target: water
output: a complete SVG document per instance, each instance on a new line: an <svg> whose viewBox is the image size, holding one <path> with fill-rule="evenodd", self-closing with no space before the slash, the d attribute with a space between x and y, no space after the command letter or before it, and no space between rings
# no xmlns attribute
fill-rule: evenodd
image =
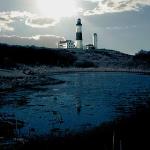
<svg viewBox="0 0 150 150"><path fill-rule="evenodd" d="M108 72L90 73L79 73L61 74L57 74L53 76L54 78L66 81L64 84L43 86L36 90L31 90L33 89L23 91L21 90L5 95L1 96L1 99L4 99L10 103L0 107L0 113L5 113L16 116L16 118L25 122L25 125L20 131L22 135L30 136L39 135L47 135L56 134L62 135L71 132L73 133L83 131L99 125L104 122L112 120L122 115L128 115L135 112L137 106L145 104L147 99L150 98L150 76L139 74ZM22 105L17 105L16 101L17 102L23 99L28 102Z"/></svg>

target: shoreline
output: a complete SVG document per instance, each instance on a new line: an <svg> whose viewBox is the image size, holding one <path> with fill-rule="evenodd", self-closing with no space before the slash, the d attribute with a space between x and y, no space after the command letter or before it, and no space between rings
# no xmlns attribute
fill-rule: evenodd
<svg viewBox="0 0 150 150"><path fill-rule="evenodd" d="M150 69L142 69L130 68L132 69L126 68L119 68L103 67L91 67L87 68L75 67L52 67L44 65L42 66L33 66L35 67L29 66L27 66L25 67L32 71L36 73L36 74L40 74L55 73L69 73L74 72L72 73L77 72L124 72L139 73L150 73Z"/></svg>
<svg viewBox="0 0 150 150"><path fill-rule="evenodd" d="M64 68L58 67L40 66L24 66L18 69L16 68L6 69L0 69L0 83L1 81L0 89L0 93L4 93L10 91L20 88L27 88L45 85L50 84L60 84L65 82L63 81L58 80L53 77L53 75L59 74L76 73L83 73L96 72L113 72L132 73L137 73L146 75L150 75L150 70L137 69L133 69L115 68L106 68L102 67L96 68Z"/></svg>
<svg viewBox="0 0 150 150"><path fill-rule="evenodd" d="M46 72L51 73L69 73L84 72L120 72L135 73L145 73L149 74L150 72L150 70L136 69L129 69L117 68L119 69L113 68L52 68Z"/></svg>
<svg viewBox="0 0 150 150"><path fill-rule="evenodd" d="M40 66L33 66L35 67L30 66L26 66L25 69L24 68L18 69L14 68L8 69L1 69L0 67L0 79L15 78L28 78L38 76L50 76L52 72L52 75L56 73L70 73L87 72L120 72L135 73L139 73L150 74L150 70L144 69L135 69L117 68L107 68L103 67L93 68L78 68L70 67L66 68L58 67ZM28 70L26 74L24 70Z"/></svg>

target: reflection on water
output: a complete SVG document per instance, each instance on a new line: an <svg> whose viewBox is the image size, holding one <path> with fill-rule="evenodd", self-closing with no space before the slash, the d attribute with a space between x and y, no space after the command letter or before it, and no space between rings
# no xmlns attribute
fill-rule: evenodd
<svg viewBox="0 0 150 150"><path fill-rule="evenodd" d="M124 115L130 113L134 113L136 106L144 104L147 99L150 98L150 77L145 75L124 73L107 73L103 72L99 73L78 73L68 74L54 75L54 77L68 82L58 85L47 85L38 90L33 90L19 91L5 95L0 96L4 103L0 108L0 114L6 113L10 115L14 114L18 120L24 121L24 127L20 130L20 134L28 136L41 135L53 135L57 136L71 132L86 130L101 124L102 123L113 119L121 115Z"/></svg>

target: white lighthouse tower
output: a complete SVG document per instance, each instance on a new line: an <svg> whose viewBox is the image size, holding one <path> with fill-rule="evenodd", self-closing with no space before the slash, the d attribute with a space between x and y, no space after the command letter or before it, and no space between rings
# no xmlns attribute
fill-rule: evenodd
<svg viewBox="0 0 150 150"><path fill-rule="evenodd" d="M76 28L76 48L82 49L83 47L83 42L82 39L83 41L82 36L82 25L80 17L77 21Z"/></svg>

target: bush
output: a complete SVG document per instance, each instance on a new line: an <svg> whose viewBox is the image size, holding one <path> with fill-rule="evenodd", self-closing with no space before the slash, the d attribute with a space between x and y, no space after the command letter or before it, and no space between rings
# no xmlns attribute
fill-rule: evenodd
<svg viewBox="0 0 150 150"><path fill-rule="evenodd" d="M60 67L67 66L72 66L76 59L76 57L68 51L66 50L57 49L42 48L36 47L30 46L32 47L26 46L11 46L4 44L0 44L0 50L1 48L0 55L0 65L8 65L14 63L14 64L18 63L34 65L35 64L41 65L42 64L54 66L62 66Z"/></svg>
<svg viewBox="0 0 150 150"><path fill-rule="evenodd" d="M143 50L139 51L139 52L135 54L134 59L136 59L148 62L150 63L150 51L146 51Z"/></svg>
<svg viewBox="0 0 150 150"><path fill-rule="evenodd" d="M87 61L83 61L85 62L76 62L75 67L88 68L93 67L97 67L93 62Z"/></svg>

